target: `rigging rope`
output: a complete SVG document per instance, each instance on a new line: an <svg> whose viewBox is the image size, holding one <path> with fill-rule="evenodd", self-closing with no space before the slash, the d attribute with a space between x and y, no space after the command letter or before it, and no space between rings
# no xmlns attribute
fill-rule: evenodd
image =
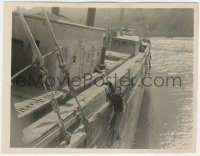
<svg viewBox="0 0 200 156"><path fill-rule="evenodd" d="M71 135L65 128L64 122L61 117L60 112L59 106L57 101L55 97L52 89L50 83L47 78L48 71L44 68L44 59L41 54L37 46L30 30L25 20L20 8L18 7L17 6L17 11L19 15L20 20L28 37L30 43L33 49L33 56L34 54L33 64L39 69L43 76L42 81L43 86L50 101L52 107L54 111L57 115L62 132L64 139L67 145L68 144L70 143ZM49 92L47 88L46 81L49 87L50 91Z"/></svg>
<svg viewBox="0 0 200 156"><path fill-rule="evenodd" d="M18 76L27 70L35 64L31 64L25 67L21 70L15 74L11 77L11 82L13 80ZM48 56L56 52L54 51L50 51L50 52L44 55L43 58L44 59Z"/></svg>
<svg viewBox="0 0 200 156"><path fill-rule="evenodd" d="M51 32L51 34L53 38L57 48L57 52L56 52L60 70L64 73L67 78L67 80L69 80L70 79L68 69L67 71L66 61L65 63L62 55L62 50L58 43L54 32L51 24L46 11L43 7L44 16L45 15L48 26ZM74 88L70 82L70 81L66 81L68 82L68 86L72 96L73 96L78 106L78 110L81 112L82 118L82 122L85 127L85 128L87 132L87 128L89 123L85 116L79 101L77 97L77 94Z"/></svg>

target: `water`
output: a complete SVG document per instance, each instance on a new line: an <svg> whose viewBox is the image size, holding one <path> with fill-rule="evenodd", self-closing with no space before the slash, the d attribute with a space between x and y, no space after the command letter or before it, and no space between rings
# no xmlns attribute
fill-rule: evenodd
<svg viewBox="0 0 200 156"><path fill-rule="evenodd" d="M134 148L145 149L188 149L192 147L193 127L193 107L192 103L193 89L192 91L193 85L193 38L153 38L152 41L152 47L151 51L152 55L152 68L151 75L154 79L157 76L162 76L164 79L168 76L179 76L182 82L181 87L177 82L175 87L172 83L167 87L164 82L165 86L159 87L152 85L151 87L147 87L145 90L138 123L137 130L135 137L135 143Z"/></svg>

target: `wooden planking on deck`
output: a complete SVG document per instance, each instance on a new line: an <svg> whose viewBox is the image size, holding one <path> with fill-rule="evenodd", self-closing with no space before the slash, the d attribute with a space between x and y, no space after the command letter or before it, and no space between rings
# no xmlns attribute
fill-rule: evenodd
<svg viewBox="0 0 200 156"><path fill-rule="evenodd" d="M26 86L20 86L16 84L12 84L11 89L11 94L14 95L21 95L22 92L23 94L23 96L29 98L31 98L40 94L45 93L45 91L41 88L37 88L39 87L24 85Z"/></svg>
<svg viewBox="0 0 200 156"><path fill-rule="evenodd" d="M21 87L16 85L12 85L12 93L11 93L15 108L18 114L19 119L20 118L24 118L32 113L33 113L42 107L46 107L45 106L50 104L49 98L47 96L45 92L45 91L40 88L38 88L30 86L25 86ZM57 91L53 91L54 94L56 99L59 100L64 94L64 93Z"/></svg>

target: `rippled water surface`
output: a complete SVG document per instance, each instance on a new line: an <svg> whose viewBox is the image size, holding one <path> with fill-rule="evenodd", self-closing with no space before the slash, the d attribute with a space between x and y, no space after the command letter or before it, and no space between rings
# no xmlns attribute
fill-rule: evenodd
<svg viewBox="0 0 200 156"><path fill-rule="evenodd" d="M193 93L192 89L193 85L193 38L153 38L151 51L152 55L152 68L151 75L154 79L157 76L162 76L164 79L169 76L179 76L181 79L181 87L177 84L174 88L172 82L167 88L165 80L164 86L160 87L153 85L145 90L139 119L138 123L137 130L135 137L136 141L135 140L134 148L151 149L187 149L192 147L193 127L193 110L192 99Z"/></svg>

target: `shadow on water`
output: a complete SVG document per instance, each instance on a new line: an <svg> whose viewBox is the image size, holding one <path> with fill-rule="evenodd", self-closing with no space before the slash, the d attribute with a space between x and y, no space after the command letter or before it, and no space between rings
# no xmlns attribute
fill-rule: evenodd
<svg viewBox="0 0 200 156"><path fill-rule="evenodd" d="M135 141L133 147L133 148L138 149L148 149L149 147L149 134L150 136L149 129L149 110L151 106L151 97L149 91L151 90L145 89L144 92L144 96L141 107L140 112L139 118L137 126L137 128L135 136Z"/></svg>

